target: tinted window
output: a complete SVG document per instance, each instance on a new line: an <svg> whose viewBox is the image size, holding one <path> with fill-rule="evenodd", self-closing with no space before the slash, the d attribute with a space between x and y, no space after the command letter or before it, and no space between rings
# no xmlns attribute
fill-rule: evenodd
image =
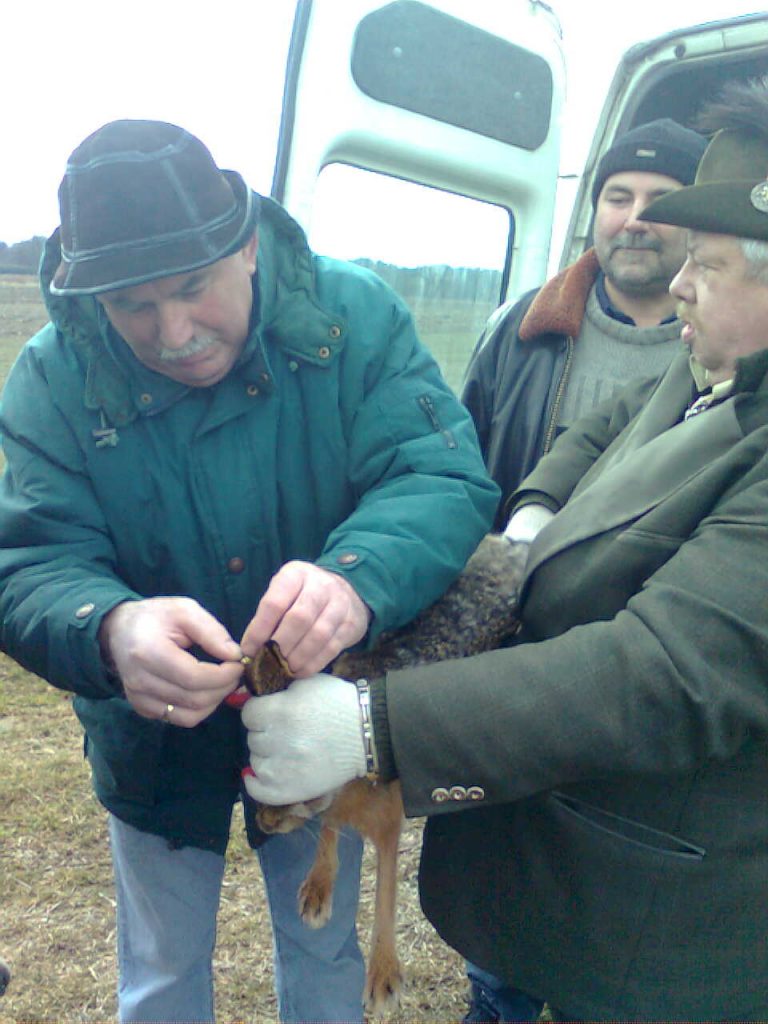
<svg viewBox="0 0 768 1024"><path fill-rule="evenodd" d="M352 76L361 90L373 98L522 148L535 151L546 138L549 127L553 85L550 68L544 59L496 36L414 0L398 0L363 17L356 32L351 63Z"/></svg>

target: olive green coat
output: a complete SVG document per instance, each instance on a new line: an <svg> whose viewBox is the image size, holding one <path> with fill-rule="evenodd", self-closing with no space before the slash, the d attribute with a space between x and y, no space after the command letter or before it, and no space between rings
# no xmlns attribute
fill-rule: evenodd
<svg viewBox="0 0 768 1024"><path fill-rule="evenodd" d="M442 936L468 958L577 1019L639 1021L768 1019L768 369L768 350L741 362L735 396L686 422L680 420L693 392L685 355L656 384L630 388L611 416L596 413L567 432L524 483L564 507L531 548L520 645L471 659L389 674L387 692L391 739L409 815L430 814L420 875L423 908Z"/></svg>

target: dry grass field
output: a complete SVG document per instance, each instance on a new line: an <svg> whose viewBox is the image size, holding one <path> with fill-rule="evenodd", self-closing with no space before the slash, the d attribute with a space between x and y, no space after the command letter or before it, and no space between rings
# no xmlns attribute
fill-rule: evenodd
<svg viewBox="0 0 768 1024"><path fill-rule="evenodd" d="M99 1022L115 1020L114 898L103 813L91 794L88 769L82 758L82 737L67 697L0 655L0 932L0 951L14 970L10 988L0 1003L0 1024L31 1022ZM215 966L218 1021L264 1022L276 1020L271 975L271 942L259 870L237 826L227 857ZM461 959L441 942L419 911L416 880L422 823L410 822L401 842L399 945L409 983L399 1020L413 1022L458 1021L466 1009L466 986ZM2 378L21 344L46 319L34 279L0 276L0 374ZM367 851L359 924L364 945L369 935L373 894L373 865Z"/></svg>

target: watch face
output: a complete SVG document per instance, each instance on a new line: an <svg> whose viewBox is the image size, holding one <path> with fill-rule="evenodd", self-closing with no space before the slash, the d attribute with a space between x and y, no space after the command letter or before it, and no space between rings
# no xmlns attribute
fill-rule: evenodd
<svg viewBox="0 0 768 1024"><path fill-rule="evenodd" d="M754 208L763 213L768 213L768 180L760 183L753 188L750 195L750 200Z"/></svg>

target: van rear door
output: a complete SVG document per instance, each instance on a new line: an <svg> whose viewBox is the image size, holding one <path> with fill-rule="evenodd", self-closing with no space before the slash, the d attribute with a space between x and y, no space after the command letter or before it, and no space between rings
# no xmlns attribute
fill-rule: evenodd
<svg viewBox="0 0 768 1024"><path fill-rule="evenodd" d="M287 67L282 120L272 193L306 229L312 248L325 254L365 262L393 284L413 310L422 339L432 348L449 382L458 388L470 351L489 313L506 297L539 284L546 275L559 159L559 122L564 94L564 69L558 25L548 5L536 0L473 0L393 0L298 0Z"/></svg>
<svg viewBox="0 0 768 1024"><path fill-rule="evenodd" d="M635 45L624 55L614 75L593 140L573 207L560 259L560 266L570 264L590 243L592 213L590 198L594 176L600 157L616 136L636 126L661 117L670 117L690 128L702 105L715 97L728 80L747 80L765 75L768 64L768 12L760 12L683 28Z"/></svg>

